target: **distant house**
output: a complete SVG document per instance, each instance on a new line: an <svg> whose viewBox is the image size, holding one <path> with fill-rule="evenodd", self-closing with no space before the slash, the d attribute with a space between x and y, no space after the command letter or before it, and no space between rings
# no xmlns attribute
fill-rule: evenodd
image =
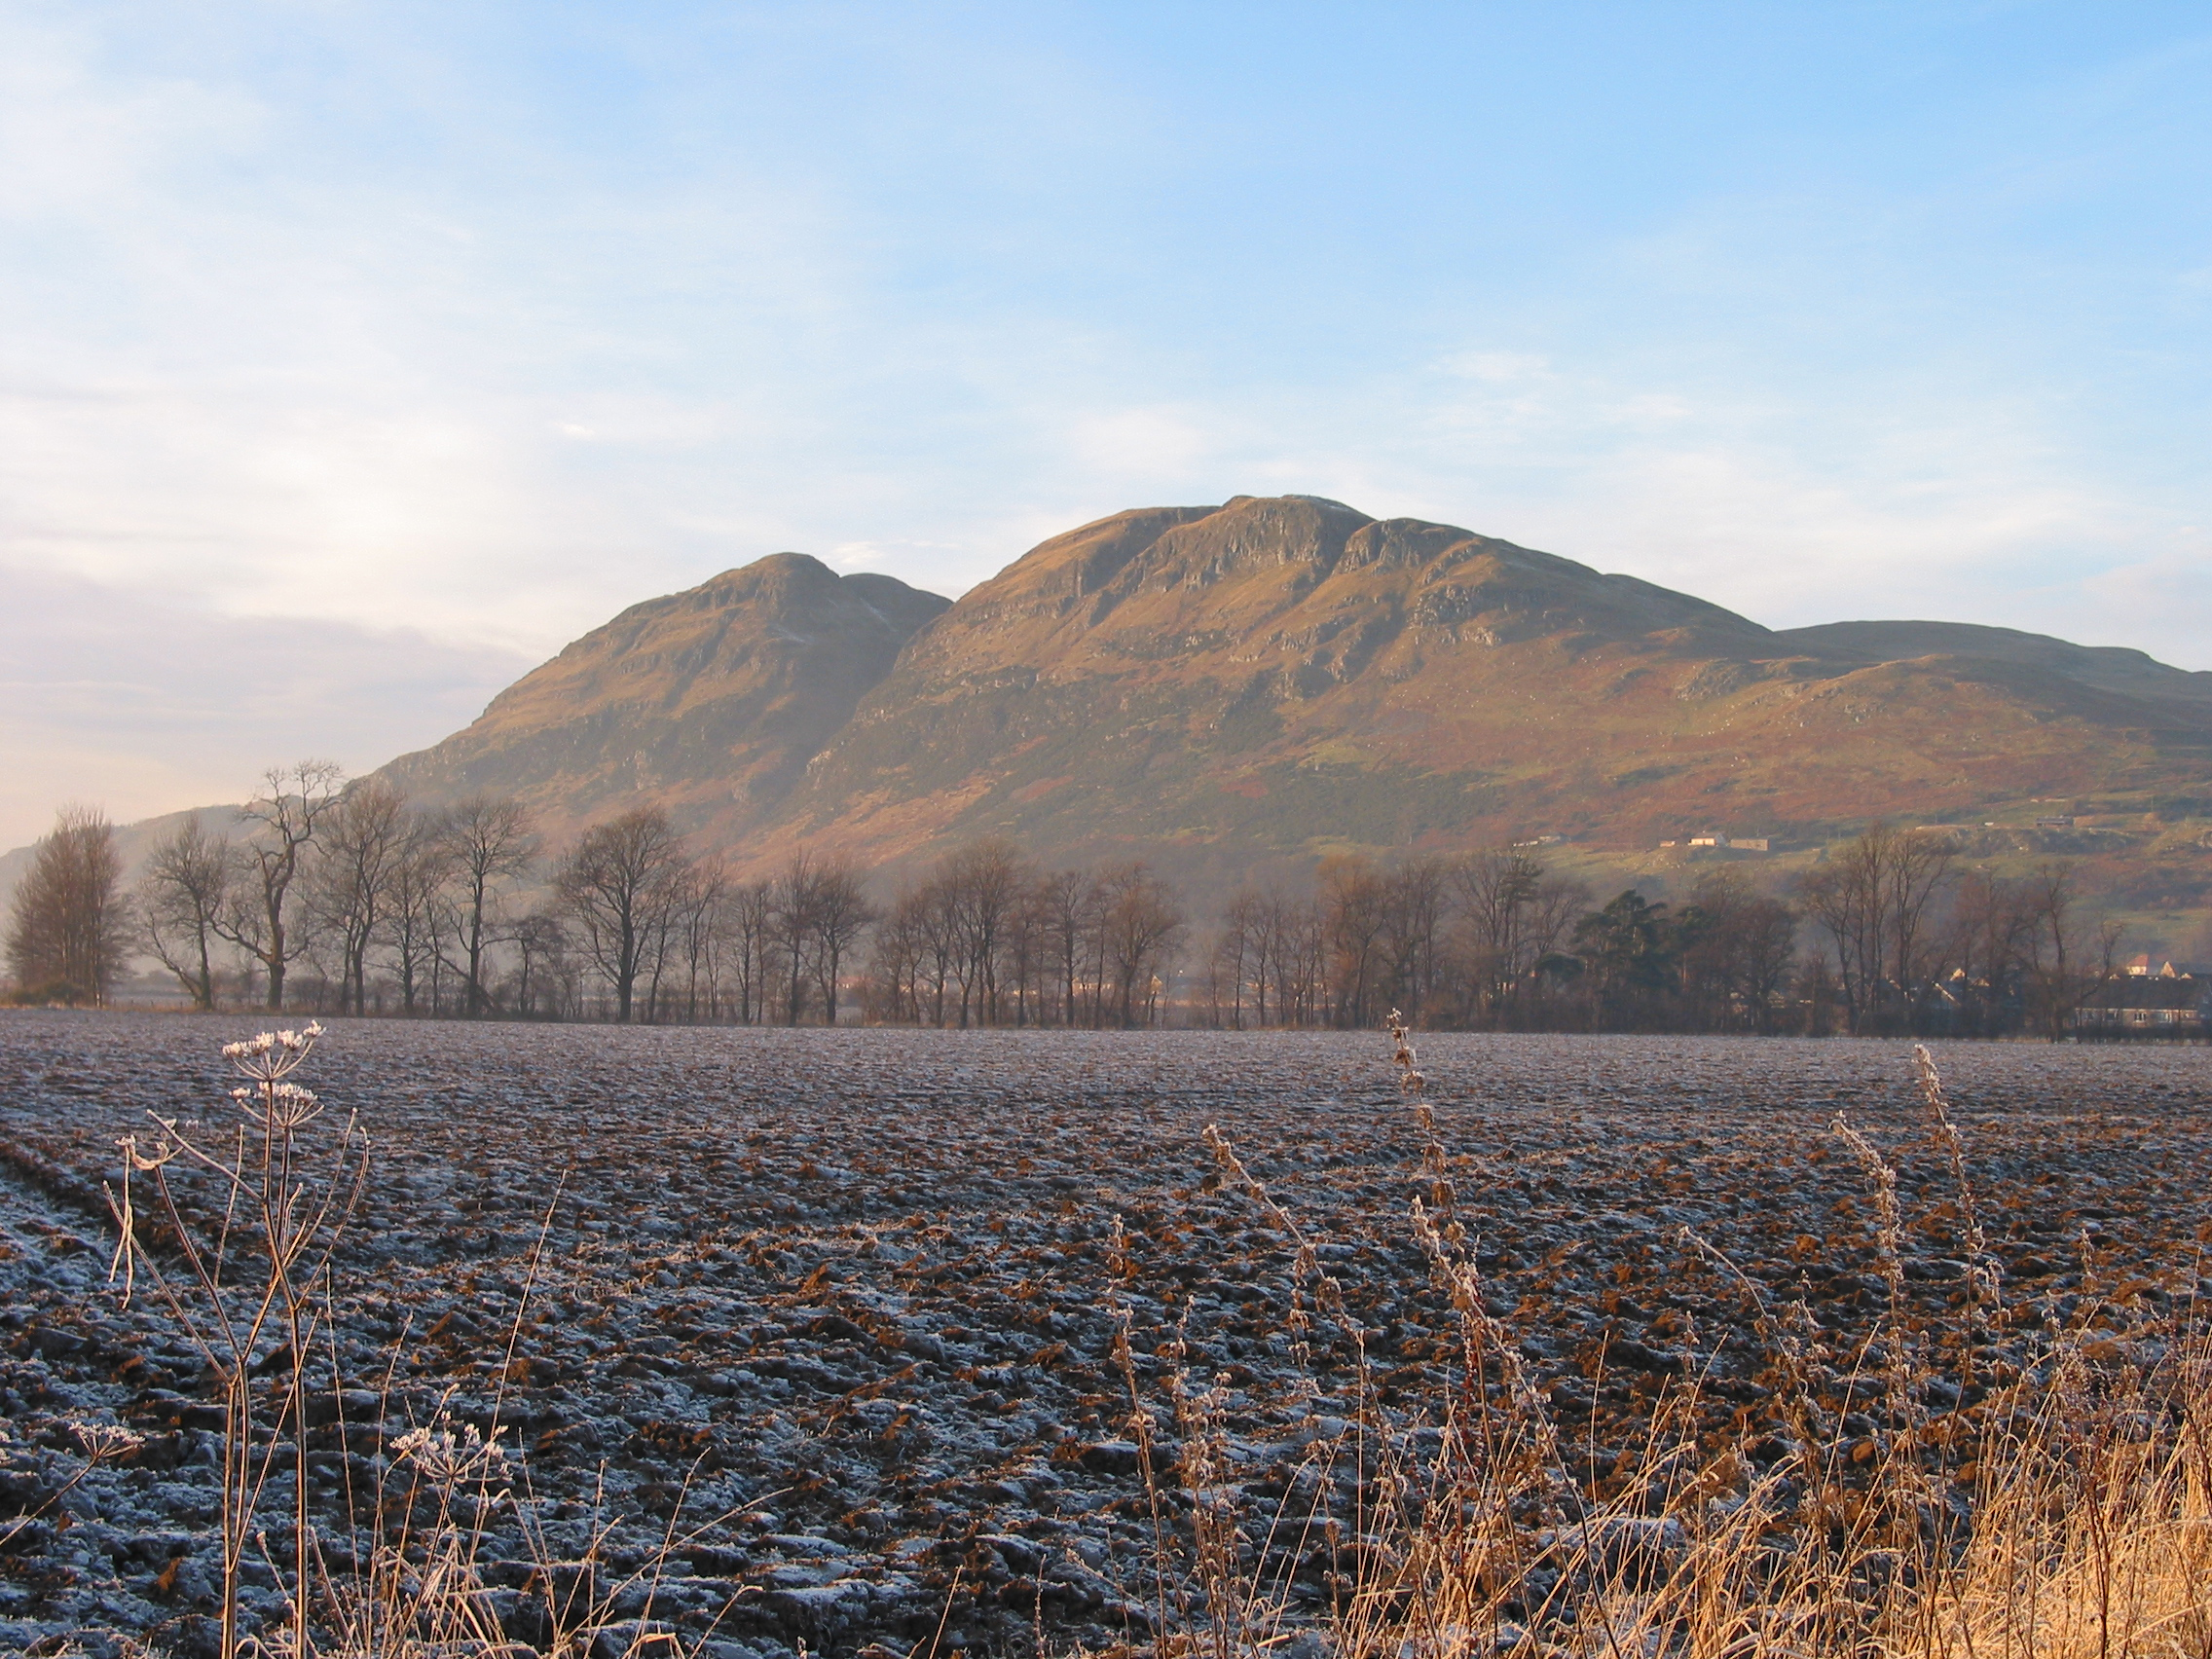
<svg viewBox="0 0 2212 1659"><path fill-rule="evenodd" d="M2035 827L2039 829L2072 829L2075 825L2075 819L2071 816L2044 816L2036 819Z"/></svg>
<svg viewBox="0 0 2212 1659"><path fill-rule="evenodd" d="M1771 851L1770 837L1730 837L1725 844L1733 850L1750 851L1764 853Z"/></svg>
<svg viewBox="0 0 2212 1659"><path fill-rule="evenodd" d="M2098 988L2073 1017L2076 1034L2084 1039L2155 1038L2200 1041L2212 1036L2212 974L2180 972L2167 962L2159 972L2137 971L2133 964Z"/></svg>
<svg viewBox="0 0 2212 1659"><path fill-rule="evenodd" d="M1725 837L1712 833L1690 837L1687 843L1691 848L1711 848L1726 845Z"/></svg>
<svg viewBox="0 0 2212 1659"><path fill-rule="evenodd" d="M2121 973L2127 977L2163 978L2192 977L2204 978L2212 976L2212 969L2196 966L2179 966L2170 959L2158 959L2147 954L2139 954L2122 966Z"/></svg>

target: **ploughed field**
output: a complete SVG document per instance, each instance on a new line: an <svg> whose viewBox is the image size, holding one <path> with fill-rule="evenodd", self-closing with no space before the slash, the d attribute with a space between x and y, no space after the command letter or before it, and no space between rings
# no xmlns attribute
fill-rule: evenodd
<svg viewBox="0 0 2212 1659"><path fill-rule="evenodd" d="M1842 1111L1898 1165L1908 1294L1934 1331L1963 1329L1965 1228L1902 1043L1453 1036L1417 1039L1449 1168L1440 1193L1382 1035L664 1030L336 1022L300 1076L337 1116L357 1110L376 1151L345 1256L337 1352L350 1420L321 1429L311 1493L338 1560L400 1433L438 1415L500 1430L522 1456L545 1551L575 1553L610 1524L600 1590L660 1554L613 1610L709 1639L726 1658L926 1642L997 1650L1148 1640L1155 1531L1112 1340L1122 1318L1169 1464L1177 1436L1169 1374L1222 1391L1234 1505L1294 1610L1321 1610L1358 1551L1357 1460L1341 1456L1349 1422L1433 1420L1463 1372L1457 1322L1413 1233L1417 1197L1458 1223L1533 1382L1598 1485L1658 1393L1700 1376L1710 1431L1760 1442L1767 1360L1751 1299L1808 1305L1832 1383L1882 1308L1866 1173L1828 1126ZM217 1050L260 1019L0 1014L0 1516L33 1509L76 1467L66 1419L121 1419L148 1436L136 1457L96 1472L0 1550L0 1648L74 1632L131 1632L181 1653L209 1641L216 1425L200 1363L148 1299L122 1310L104 1285L113 1234L99 1189L147 1111L224 1123L232 1078ZM2096 1290L2101 1340L2121 1345L2197 1293L2201 1239L2212 1238L2212 1051L1938 1045L2009 1310L1981 1364L2021 1363ZM1214 1123L1343 1284L1344 1314L1318 1313L1293 1241L1200 1141ZM481 1551L486 1580L527 1628L533 1553L497 1513ZM264 1615L276 1604L266 1571L246 1597ZM1114 1221L1127 1232L1126 1275L1116 1273Z"/></svg>

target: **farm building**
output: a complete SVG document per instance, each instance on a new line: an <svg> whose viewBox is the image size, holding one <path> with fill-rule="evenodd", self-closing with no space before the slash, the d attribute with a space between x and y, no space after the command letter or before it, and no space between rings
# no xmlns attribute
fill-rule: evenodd
<svg viewBox="0 0 2212 1659"><path fill-rule="evenodd" d="M2131 1038L2203 1039L2212 1035L2212 974L2176 972L2169 963L2163 973L2125 973L2105 982L2073 1016L2077 1034L2085 1039Z"/></svg>

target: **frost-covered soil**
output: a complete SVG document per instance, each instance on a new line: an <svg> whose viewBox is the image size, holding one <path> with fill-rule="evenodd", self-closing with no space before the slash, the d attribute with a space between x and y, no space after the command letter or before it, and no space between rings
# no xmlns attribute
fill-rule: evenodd
<svg viewBox="0 0 2212 1659"><path fill-rule="evenodd" d="M374 1490L393 1437L437 1412L507 1431L553 1548L574 1552L595 1524L615 1523L605 1587L673 1535L666 1562L618 1610L710 1639L723 1659L925 1642L990 1649L1144 1639L1153 1530L1110 1343L1122 1306L1156 1410L1177 1330L1194 1382L1223 1382L1239 1509L1255 1528L1279 1515L1278 1563L1314 1606L1328 1567L1304 1517L1344 1494L1298 1472L1303 1451L1357 1414L1352 1340L1342 1320L1314 1326L1309 1366L1294 1362L1292 1244L1247 1198L1221 1186L1199 1131L1213 1122L1314 1241L1363 1331L1376 1408L1404 1422L1432 1411L1454 1376L1457 1338L1409 1227L1423 1145L1378 1035L771 1032L336 1023L303 1076L336 1111L357 1110L376 1142L375 1171L348 1251L340 1358L355 1422L324 1433L310 1490L342 1556L346 1489ZM1870 1264L1865 1178L1826 1127L1842 1109L1899 1163L1912 1297L1932 1316L1962 1298L1961 1225L1900 1043L1444 1036L1421 1043L1458 1219L1567 1439L1604 1462L1665 1379L1706 1374L1709 1405L1758 1434L1763 1390L1743 1290L1680 1238L1690 1227L1779 1303L1803 1297L1840 1355L1885 1300ZM98 1191L146 1111L223 1121L222 1041L256 1029L253 1015L218 1017L0 1014L0 1513L37 1515L0 1549L0 1649L72 1635L95 1652L124 1633L183 1653L210 1641L213 1413L197 1359L146 1302L121 1311L103 1285L112 1234ZM2009 1353L2078 1309L2085 1232L2116 1341L2197 1290L2212 1118L2212 1051L1941 1046L2012 1310ZM70 1418L122 1420L149 1437L141 1453L47 1503L76 1467ZM495 1520L485 1575L521 1606L530 1552ZM1107 1259L1114 1217L1129 1232L1134 1272L1124 1287ZM516 1322L529 1259L550 1206L537 1287ZM276 1605L264 1573L249 1605Z"/></svg>

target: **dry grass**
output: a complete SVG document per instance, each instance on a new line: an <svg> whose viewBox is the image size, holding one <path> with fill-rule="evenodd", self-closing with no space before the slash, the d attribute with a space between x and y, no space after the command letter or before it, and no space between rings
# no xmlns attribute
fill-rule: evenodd
<svg viewBox="0 0 2212 1659"><path fill-rule="evenodd" d="M1364 1382L1358 1420L1312 1446L1308 1468L1316 1487L1350 1493L1341 1513L1317 1502L1285 1551L1282 1515L1239 1530L1223 1516L1220 1468L1189 1382L1167 1383L1191 1443L1179 1466L1190 1523L1162 1545L1166 1649L1228 1659L1293 1641L1281 1562L1315 1544L1330 1556L1328 1643L1342 1659L1440 1659L1507 1654L1581 1659L1874 1659L1886 1655L2007 1659L2201 1659L2212 1653L2212 1353L2190 1307L2157 1320L2089 1294L2067 1324L2029 1332L2038 1357L2002 1389L1983 1385L2009 1310L1975 1208L1967 1157L1930 1056L1916 1054L1935 1142L1953 1173L1968 1270L1949 1334L1909 1315L1896 1170L1866 1136L1839 1119L1833 1130L1863 1167L1887 1314L1853 1351L1833 1351L1807 1306L1771 1309L1718 1252L1685 1233L1681 1243L1737 1281L1768 1359L1761 1381L1789 1436L1714 1433L1706 1378L1682 1377L1651 1399L1637 1445L1613 1457L1567 1441L1525 1370L1516 1337L1491 1309L1468 1241L1450 1218L1444 1156L1404 1029L1393 1019L1394 1057L1424 1132L1423 1188L1407 1220L1457 1322L1456 1382L1441 1414L1412 1420L1378 1410ZM1311 1263L1312 1248L1216 1129L1207 1135L1224 1171Z"/></svg>
<svg viewBox="0 0 2212 1659"><path fill-rule="evenodd" d="M1124 1327L1114 1346L1154 1525L1149 1646L1157 1656L1437 1659L1507 1654L1580 1659L1879 1659L1888 1655L2009 1659L2212 1659L2212 1355L2189 1307L2153 1319L2090 1283L2066 1323L2037 1326L2008 1302L1976 1212L1970 1157L1925 1051L1918 1058L1934 1142L1950 1171L1967 1272L1946 1331L1911 1313L1904 1292L1906 1230L1890 1157L1847 1122L1834 1131L1863 1169L1886 1314L1848 1348L1800 1302L1774 1306L1710 1243L1683 1233L1682 1248L1736 1283L1762 1352L1763 1428L1717 1432L1709 1378L1690 1373L1656 1389L1626 1452L1574 1439L1530 1376L1456 1214L1451 1166L1405 1027L1392 1018L1393 1061L1423 1137L1419 1191L1404 1221L1454 1321L1453 1382L1425 1416L1384 1406L1360 1324L1315 1243L1213 1127L1205 1135L1227 1186L1244 1195L1294 1254L1290 1355L1310 1385L1315 1429L1282 1501L1264 1514L1244 1499L1221 1379L1193 1374L1170 1339L1157 1388L1144 1382ZM225 1400L222 1652L366 1659L691 1652L697 1644L612 1615L652 1561L615 1582L592 1549L556 1553L535 1528L527 1463L496 1439L441 1419L385 1435L373 1492L346 1495L368 1529L337 1543L309 1517L310 1454L363 1397L329 1348L343 1234L368 1164L358 1126L321 1124L313 1096L287 1083L313 1033L239 1046L240 1122L212 1146L176 1122L127 1147L129 1180L116 1192L119 1275L157 1298L222 1382ZM496 1518L529 1540L538 1567L521 1610L486 1589L477 1555ZM282 1629L243 1629L238 1584L249 1558L274 1571L289 1602ZM1313 1342L1325 1333L1351 1358L1350 1408L1326 1419ZM707 1531L670 1525L664 1557ZM1124 1283L1136 1271L1118 1242L1112 1272Z"/></svg>

